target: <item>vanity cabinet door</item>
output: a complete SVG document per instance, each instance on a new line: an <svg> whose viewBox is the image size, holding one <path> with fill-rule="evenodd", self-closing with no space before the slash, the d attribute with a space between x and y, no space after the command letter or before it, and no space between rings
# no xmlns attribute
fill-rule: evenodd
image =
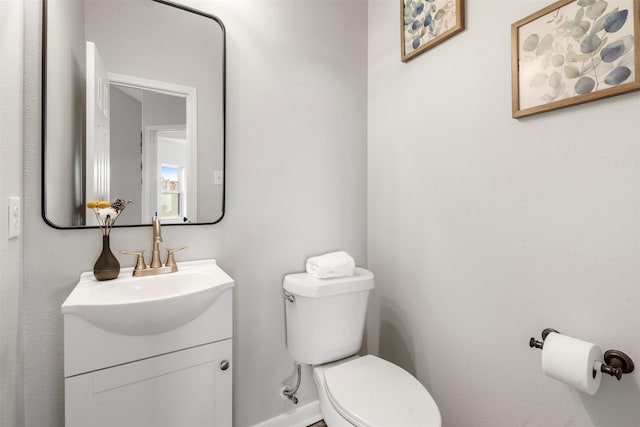
<svg viewBox="0 0 640 427"><path fill-rule="evenodd" d="M227 427L232 425L232 339L221 341L72 377L65 379L66 411L66 427L163 427L193 427L208 426Z"/></svg>

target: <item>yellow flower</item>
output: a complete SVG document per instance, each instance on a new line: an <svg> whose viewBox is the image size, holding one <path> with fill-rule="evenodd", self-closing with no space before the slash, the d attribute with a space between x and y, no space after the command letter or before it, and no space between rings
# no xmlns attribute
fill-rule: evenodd
<svg viewBox="0 0 640 427"><path fill-rule="evenodd" d="M127 202L123 199L119 198L112 202L101 200L90 200L86 202L87 209L92 209L96 217L101 232L103 236L109 235L112 227L115 223L120 213L125 209L128 204L132 203L131 199Z"/></svg>

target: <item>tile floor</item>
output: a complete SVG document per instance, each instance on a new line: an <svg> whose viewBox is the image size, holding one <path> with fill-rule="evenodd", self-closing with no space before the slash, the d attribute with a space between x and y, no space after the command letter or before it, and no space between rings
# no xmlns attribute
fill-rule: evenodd
<svg viewBox="0 0 640 427"><path fill-rule="evenodd" d="M307 427L328 427L324 420L321 420Z"/></svg>

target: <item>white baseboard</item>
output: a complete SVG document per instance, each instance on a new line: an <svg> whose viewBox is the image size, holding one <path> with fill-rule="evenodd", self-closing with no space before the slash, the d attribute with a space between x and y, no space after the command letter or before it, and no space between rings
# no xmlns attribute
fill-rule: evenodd
<svg viewBox="0 0 640 427"><path fill-rule="evenodd" d="M306 427L314 423L319 421L323 418L320 410L319 401L314 401L285 413L259 423L253 427Z"/></svg>

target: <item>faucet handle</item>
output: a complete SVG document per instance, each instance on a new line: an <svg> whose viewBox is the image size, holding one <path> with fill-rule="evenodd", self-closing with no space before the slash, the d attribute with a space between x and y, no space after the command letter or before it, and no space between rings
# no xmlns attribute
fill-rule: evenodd
<svg viewBox="0 0 640 427"><path fill-rule="evenodd" d="M147 268L147 266L144 260L144 256L143 255L145 251L144 250L138 251L129 251L121 250L120 253L124 254L133 255L137 256L136 265L134 269L134 271L136 271L143 270Z"/></svg>
<svg viewBox="0 0 640 427"><path fill-rule="evenodd" d="M167 252L167 258L165 263L165 267L170 267L173 269L174 267L176 272L177 271L177 267L174 256L174 252L182 250L187 248L189 246L181 246L183 247L173 248L166 248Z"/></svg>

